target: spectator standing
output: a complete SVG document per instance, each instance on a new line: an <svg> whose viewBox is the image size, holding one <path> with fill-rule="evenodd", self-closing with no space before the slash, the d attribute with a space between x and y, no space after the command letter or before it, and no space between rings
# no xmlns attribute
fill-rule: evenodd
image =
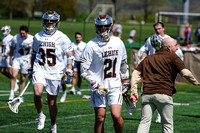
<svg viewBox="0 0 200 133"><path fill-rule="evenodd" d="M12 40L10 52L10 65L12 65L12 75L10 85L11 92L10 93L9 100L12 100L14 97L14 89L16 85L16 81L19 71L20 73L20 90L19 95L22 92L25 86L25 81L27 73L28 75L28 70L31 66L31 61L30 63L31 57L31 53L33 41L33 36L29 34L29 30L27 26L23 25L19 27L19 34L15 35Z"/></svg>
<svg viewBox="0 0 200 133"><path fill-rule="evenodd" d="M197 44L200 45L200 23L199 26L195 29L195 33L194 33L197 38Z"/></svg>
<svg viewBox="0 0 200 133"><path fill-rule="evenodd" d="M116 27L116 35L120 38L121 38L122 30L122 26L119 22Z"/></svg>
<svg viewBox="0 0 200 133"><path fill-rule="evenodd" d="M151 123L152 115L157 108L161 116L162 132L167 133L173 133L173 100L172 96L174 92L175 78L176 80L177 73L179 73L194 85L200 85L200 84L195 78L189 70L185 68L184 62L174 53L178 50L176 40L169 37L162 40L161 50L152 55L148 56L139 64L137 68L133 71L131 81L131 100L136 103L138 99L137 86L139 81L142 76L143 80L143 94L140 99L142 107L141 120L138 128L137 133L144 133L149 132Z"/></svg>
<svg viewBox="0 0 200 133"><path fill-rule="evenodd" d="M187 43L192 43L192 30L189 23L188 22L185 26L184 35L184 40L185 38L184 42L186 46Z"/></svg>
<svg viewBox="0 0 200 133"><path fill-rule="evenodd" d="M113 36L116 36L117 28L117 23L116 25L114 19L113 22L113 34L112 32Z"/></svg>
<svg viewBox="0 0 200 133"><path fill-rule="evenodd" d="M80 58L82 53L86 46L86 43L82 41L82 34L80 32L76 32L75 35L75 39L76 41L72 43L73 49L73 54L75 58L75 63L73 69L72 85L72 89L70 90L74 95L75 93L75 87L76 79L78 76L78 83L77 94L80 95L81 95L80 87L81 85L80 67L81 62Z"/></svg>
<svg viewBox="0 0 200 133"><path fill-rule="evenodd" d="M73 50L73 55L75 59L74 65L73 68L72 86L71 91L70 89L70 93L75 94L73 95L77 94L80 95L82 94L80 90L81 82L82 78L81 80L80 71L80 65L81 63L80 58L82 53L86 45L86 43L82 41L82 34L80 32L76 32L75 35L75 40L72 44ZM66 92L66 84L64 84L62 88L63 90L62 96L61 97L60 102L64 102L66 98L67 93ZM78 76L78 84L77 93L75 90L76 79Z"/></svg>
<svg viewBox="0 0 200 133"><path fill-rule="evenodd" d="M133 44L134 42L134 38L136 34L136 29L134 28L130 31L129 38L128 37L127 41L129 44Z"/></svg>

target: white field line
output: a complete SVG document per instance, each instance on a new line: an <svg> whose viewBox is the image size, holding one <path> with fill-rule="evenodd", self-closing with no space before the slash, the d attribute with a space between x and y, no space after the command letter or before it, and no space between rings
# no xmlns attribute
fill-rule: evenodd
<svg viewBox="0 0 200 133"><path fill-rule="evenodd" d="M11 127L16 126L23 125L27 125L36 123L39 121L31 121L29 122L19 123L4 125L0 126L0 128L10 127L11 125ZM87 114L83 115L79 115L66 117L57 118L57 120L59 120L70 119L84 117L93 116L96 114ZM45 122L50 121L52 121L50 119L46 119ZM110 112L106 112L106 114L110 114ZM141 108L136 109L139 110L141 110ZM121 111L124 112L126 112L126 110Z"/></svg>
<svg viewBox="0 0 200 133"><path fill-rule="evenodd" d="M0 94L1 97L2 96L9 96L10 95L10 91L0 90L0 93L3 92L3 93L6 92L6 94ZM33 94L33 92L25 92L24 95L28 95ZM88 89L81 89L81 91L91 91ZM15 94L19 94L19 92L15 92ZM67 92L70 92L70 90L67 90ZM62 89L59 90L62 91ZM45 90L44 93L46 93Z"/></svg>
<svg viewBox="0 0 200 133"><path fill-rule="evenodd" d="M0 128L3 128L13 126L26 125L30 124L37 123L37 121L31 121L29 122L19 123L4 125L0 126ZM87 114L83 115L78 115L74 116L64 117L57 118L57 120L70 119L84 117L93 116L96 114ZM174 106L182 106L194 104L199 104L200 102L200 101L196 101L198 102L184 103L174 103ZM141 110L141 108L137 108L137 111ZM126 110L122 110L122 112L126 112ZM106 114L110 114L110 112L106 112ZM46 121L50 121L50 119L46 119Z"/></svg>

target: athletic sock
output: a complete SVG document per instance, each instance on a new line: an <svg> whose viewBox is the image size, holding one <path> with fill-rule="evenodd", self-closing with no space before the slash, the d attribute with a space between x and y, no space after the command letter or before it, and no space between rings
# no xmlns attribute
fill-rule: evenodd
<svg viewBox="0 0 200 133"><path fill-rule="evenodd" d="M44 116L43 112L41 112L37 115L40 116Z"/></svg>
<svg viewBox="0 0 200 133"><path fill-rule="evenodd" d="M12 95L14 95L14 90L11 90L10 93Z"/></svg>

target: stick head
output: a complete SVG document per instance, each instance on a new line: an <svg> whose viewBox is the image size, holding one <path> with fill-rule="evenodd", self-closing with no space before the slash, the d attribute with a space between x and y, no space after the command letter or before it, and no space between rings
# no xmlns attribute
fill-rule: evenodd
<svg viewBox="0 0 200 133"><path fill-rule="evenodd" d="M137 109L137 105L136 102L131 101L130 99L130 95L128 95L127 93L123 95L123 98L126 104L127 109L127 113L130 115L134 115L135 114Z"/></svg>
<svg viewBox="0 0 200 133"><path fill-rule="evenodd" d="M10 109L13 113L18 113L18 106L23 102L23 98L22 97L19 97L15 98L11 101L8 102L8 105Z"/></svg>

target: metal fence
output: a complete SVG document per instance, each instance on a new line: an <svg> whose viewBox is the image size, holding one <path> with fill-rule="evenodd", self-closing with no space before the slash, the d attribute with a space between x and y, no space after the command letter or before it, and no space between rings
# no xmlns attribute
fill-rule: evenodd
<svg viewBox="0 0 200 133"><path fill-rule="evenodd" d="M73 41L74 39L74 33L77 32L81 32L83 36L83 41L87 42L88 41L96 36L94 23L88 22L71 22L61 21L60 24L59 30L60 30L64 33ZM135 24L121 23L122 27L122 33L121 38L126 44L126 41L129 37L129 34L130 32L133 27L136 28L136 35L134 39L135 43L131 45L127 45L131 47L136 47L141 46L146 38L155 33L154 31L153 24ZM6 25L6 24L11 26L12 29L11 34L14 35L18 33L19 31L19 27L22 25L27 25L29 28L30 34L34 35L38 32L42 30L43 30L42 24L42 20L33 20L29 19L27 20L0 20L0 26ZM180 26L179 26L175 24L165 24L165 33L169 35L174 38L176 38L179 36ZM193 31L195 28L195 26L193 26ZM194 40L195 40L194 35L193 36Z"/></svg>

